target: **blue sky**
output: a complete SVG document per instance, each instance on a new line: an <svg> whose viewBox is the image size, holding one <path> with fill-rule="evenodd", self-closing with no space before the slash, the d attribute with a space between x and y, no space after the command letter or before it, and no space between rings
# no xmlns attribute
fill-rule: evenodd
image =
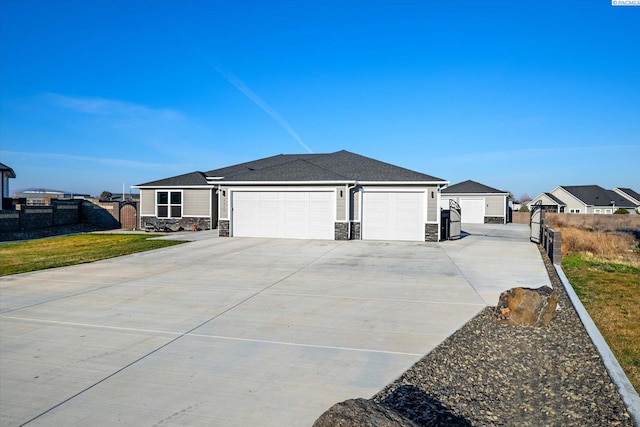
<svg viewBox="0 0 640 427"><path fill-rule="evenodd" d="M93 195L192 171L203 171L281 153L331 152L343 149L456 182L469 179L531 197L560 185L598 184L606 188L630 187L640 192L640 7L613 7L610 0L525 1L205 1L117 1L1 0L0 5L0 161L16 170L10 188L42 187Z"/></svg>

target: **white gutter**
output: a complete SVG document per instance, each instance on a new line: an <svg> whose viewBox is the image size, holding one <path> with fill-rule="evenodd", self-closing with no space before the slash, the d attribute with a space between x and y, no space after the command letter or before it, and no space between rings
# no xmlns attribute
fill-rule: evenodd
<svg viewBox="0 0 640 427"><path fill-rule="evenodd" d="M208 184L206 185L173 185L169 186L165 185L161 186L135 186L137 185L131 186L131 188L142 189L182 189L186 188L193 189L208 189L212 188L213 184Z"/></svg>
<svg viewBox="0 0 640 427"><path fill-rule="evenodd" d="M213 181L219 185L289 185L341 185L345 184L370 185L432 185L441 186L446 185L449 181L356 181L352 180L334 181L227 181L209 180L207 181ZM160 188L158 187L148 187L151 188Z"/></svg>

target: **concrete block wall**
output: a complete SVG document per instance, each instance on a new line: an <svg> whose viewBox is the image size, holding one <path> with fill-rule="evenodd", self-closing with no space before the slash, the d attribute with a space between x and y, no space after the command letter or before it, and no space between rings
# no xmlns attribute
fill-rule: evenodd
<svg viewBox="0 0 640 427"><path fill-rule="evenodd" d="M80 215L79 202L75 201L68 202L56 202L52 205L54 209L53 214L53 225L56 226L69 225L74 224L78 224L80 219Z"/></svg>
<svg viewBox="0 0 640 427"><path fill-rule="evenodd" d="M19 212L12 210L0 210L0 232L14 232L19 230L20 216Z"/></svg>
<svg viewBox="0 0 640 427"><path fill-rule="evenodd" d="M30 230L50 227L54 225L54 219L53 214L54 210L52 206L32 206L18 205L17 210L20 216L20 229L25 230Z"/></svg>
<svg viewBox="0 0 640 427"><path fill-rule="evenodd" d="M83 200L82 203L80 217L80 222L97 226L106 229L113 229L120 228L120 222L119 217L120 211L119 206L119 202L100 202L92 200Z"/></svg>
<svg viewBox="0 0 640 427"><path fill-rule="evenodd" d="M544 224L542 226L542 239L541 244L549 257L554 264L561 264L562 256L562 234L556 231L552 228Z"/></svg>

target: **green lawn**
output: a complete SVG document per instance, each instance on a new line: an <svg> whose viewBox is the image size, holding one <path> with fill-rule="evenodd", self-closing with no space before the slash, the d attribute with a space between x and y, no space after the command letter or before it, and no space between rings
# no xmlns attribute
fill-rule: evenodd
<svg viewBox="0 0 640 427"><path fill-rule="evenodd" d="M80 234L23 242L14 242L0 245L0 276L84 263L176 245L185 242L160 240L149 240L149 235L139 234Z"/></svg>
<svg viewBox="0 0 640 427"><path fill-rule="evenodd" d="M562 263L563 270L567 276L576 292L621 365L636 390L640 391L640 268L599 259L584 254L574 254L563 258Z"/></svg>

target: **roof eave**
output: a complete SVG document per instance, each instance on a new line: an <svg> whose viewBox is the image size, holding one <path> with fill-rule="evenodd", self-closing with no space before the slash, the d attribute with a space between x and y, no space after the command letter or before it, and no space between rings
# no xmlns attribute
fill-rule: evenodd
<svg viewBox="0 0 640 427"><path fill-rule="evenodd" d="M131 188L142 189L161 189L165 188L170 189L174 189L178 188L180 189L185 188L189 188L210 189L214 187L208 183L204 185L132 185Z"/></svg>

